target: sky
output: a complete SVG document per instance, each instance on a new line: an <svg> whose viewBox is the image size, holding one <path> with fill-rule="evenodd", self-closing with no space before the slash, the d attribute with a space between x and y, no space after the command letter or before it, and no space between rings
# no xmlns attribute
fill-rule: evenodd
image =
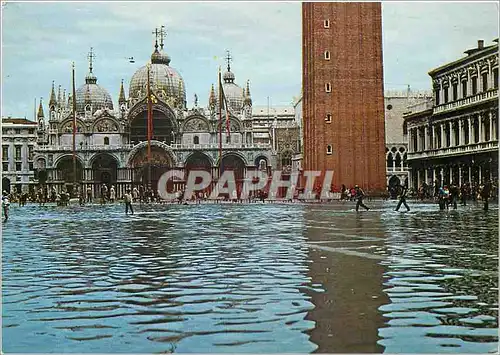
<svg viewBox="0 0 500 355"><path fill-rule="evenodd" d="M196 93L201 107L207 104L211 84L217 82L217 70L220 65L225 68L225 50L230 50L233 61L231 66L236 78L236 83L243 87L248 79L254 105L267 105L268 96L272 105L290 105L295 97L300 96L302 79L301 6L300 2L101 2L48 2L30 3L6 2L2 7L2 116L34 118L34 99L48 102L52 81L66 89L71 90L71 62L75 62L77 87L83 84L88 71L87 56L91 46L95 52L94 71L100 85L108 90L116 104L122 78L128 95L128 83L136 70L147 63L153 50L154 38L152 31L163 24L166 28L165 50L172 58L170 65L180 72L186 85L188 106L192 106ZM414 90L430 90L431 82L427 73L434 68L462 57L465 50L476 47L478 39L483 39L488 46L498 35L498 2L386 2L382 3L384 79L386 90L405 90L408 84ZM136 63L130 63L128 57L134 57Z"/></svg>

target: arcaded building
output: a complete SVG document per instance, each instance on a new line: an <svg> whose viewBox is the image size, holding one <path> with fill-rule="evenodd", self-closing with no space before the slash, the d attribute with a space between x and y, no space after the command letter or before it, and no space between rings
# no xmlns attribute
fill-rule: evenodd
<svg viewBox="0 0 500 355"><path fill-rule="evenodd" d="M368 192L383 194L386 190L386 174L382 50L382 23L380 3L366 3L314 2L302 4L303 18L303 130L304 137L303 170L333 170L333 187L360 185Z"/></svg>
<svg viewBox="0 0 500 355"><path fill-rule="evenodd" d="M495 43L485 46L482 40L478 41L477 47L467 50L465 56L430 71L434 97L430 101L411 107L404 119L407 127L409 148L408 159L411 187L420 187L423 183L440 185L454 183L482 183L484 179L498 180L498 38Z"/></svg>

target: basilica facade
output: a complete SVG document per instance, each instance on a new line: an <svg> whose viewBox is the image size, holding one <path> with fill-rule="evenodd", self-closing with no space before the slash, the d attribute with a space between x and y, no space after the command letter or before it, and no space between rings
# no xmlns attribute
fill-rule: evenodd
<svg viewBox="0 0 500 355"><path fill-rule="evenodd" d="M73 167L73 98L55 87L53 82L49 101L46 109L41 101L38 111L38 134L34 157L36 173L39 184L51 188L72 190L74 180L84 190L91 188L95 197L99 195L102 184L115 186L118 196L123 195L127 188L149 184L155 191L160 175L171 169L177 169L188 173L191 169L204 170L211 173L214 183L224 170L233 170L240 187L246 171L258 169L270 174L277 160L272 140L258 141L253 117L252 102L249 82L240 87L228 61L227 70L223 74L222 88L228 103L220 108L218 85L211 85L208 107L199 107L196 98L193 107L188 108L186 100L186 84L177 70L170 65L171 57L164 52L162 43L156 45L150 63L138 69L131 78L127 98L122 80L117 108L106 89L99 85L93 70L91 51L89 71L84 84L76 90L76 171ZM154 95L152 106L152 125L151 158L148 159L147 110L147 93L148 71L151 91ZM173 181L173 189L181 189L185 180ZM222 155L218 137L222 137ZM48 121L44 112L48 111ZM218 111L222 111L222 121Z"/></svg>

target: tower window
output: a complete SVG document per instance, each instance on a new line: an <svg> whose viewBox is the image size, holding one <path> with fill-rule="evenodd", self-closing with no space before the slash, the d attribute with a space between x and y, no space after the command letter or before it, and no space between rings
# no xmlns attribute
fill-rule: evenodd
<svg viewBox="0 0 500 355"><path fill-rule="evenodd" d="M467 81L463 81L462 84L462 98L468 97L467 96Z"/></svg>
<svg viewBox="0 0 500 355"><path fill-rule="evenodd" d="M325 91L328 93L332 92L331 91L331 85L330 83L326 83L325 86Z"/></svg>
<svg viewBox="0 0 500 355"><path fill-rule="evenodd" d="M333 150L331 145L327 145L327 155L331 155Z"/></svg>
<svg viewBox="0 0 500 355"><path fill-rule="evenodd" d="M498 88L498 68L494 68L496 69L493 69L493 86L495 89Z"/></svg>
<svg viewBox="0 0 500 355"><path fill-rule="evenodd" d="M109 145L109 137L104 137L104 145Z"/></svg>
<svg viewBox="0 0 500 355"><path fill-rule="evenodd" d="M325 60L330 60L330 53L327 49L324 53L324 56Z"/></svg>
<svg viewBox="0 0 500 355"><path fill-rule="evenodd" d="M324 28L330 28L330 22L327 18L325 21L324 19Z"/></svg>
<svg viewBox="0 0 500 355"><path fill-rule="evenodd" d="M329 112L327 115L326 113L325 122L327 123L331 123L332 121L332 116Z"/></svg>
<svg viewBox="0 0 500 355"><path fill-rule="evenodd" d="M198 136L194 136L193 140L194 144L199 144L199 137Z"/></svg>

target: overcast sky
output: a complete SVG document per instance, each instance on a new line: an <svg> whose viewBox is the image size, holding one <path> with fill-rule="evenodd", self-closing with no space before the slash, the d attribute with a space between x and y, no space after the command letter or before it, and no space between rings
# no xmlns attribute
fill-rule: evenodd
<svg viewBox="0 0 500 355"><path fill-rule="evenodd" d="M146 64L152 52L154 28L163 24L167 27L166 51L172 58L170 65L180 72L186 82L188 106L192 105L194 94L198 95L200 105L207 105L210 85L216 82L218 65L226 66L223 59L226 49L230 50L234 59L232 67L237 82L241 87L249 78L254 105L266 105L269 95L273 106L288 104L301 92L301 4L297 2L251 3L206 2L202 3L165 2L161 3L8 3L3 6L2 65L2 114L32 118L34 99L48 101L52 79L67 89L71 89L71 62L75 61L77 72L77 86L81 86L88 71L87 53L92 45L96 54L94 69L99 84L108 90L116 103L120 82L124 78L128 97L128 83L136 69ZM463 56L464 50L477 46L477 39L484 39L487 46L498 36L498 6L496 2L442 3L420 2L382 3L383 18L384 80L386 89L404 90L408 84L415 90L430 89L428 70ZM135 57L135 63L129 63L127 57Z"/></svg>

